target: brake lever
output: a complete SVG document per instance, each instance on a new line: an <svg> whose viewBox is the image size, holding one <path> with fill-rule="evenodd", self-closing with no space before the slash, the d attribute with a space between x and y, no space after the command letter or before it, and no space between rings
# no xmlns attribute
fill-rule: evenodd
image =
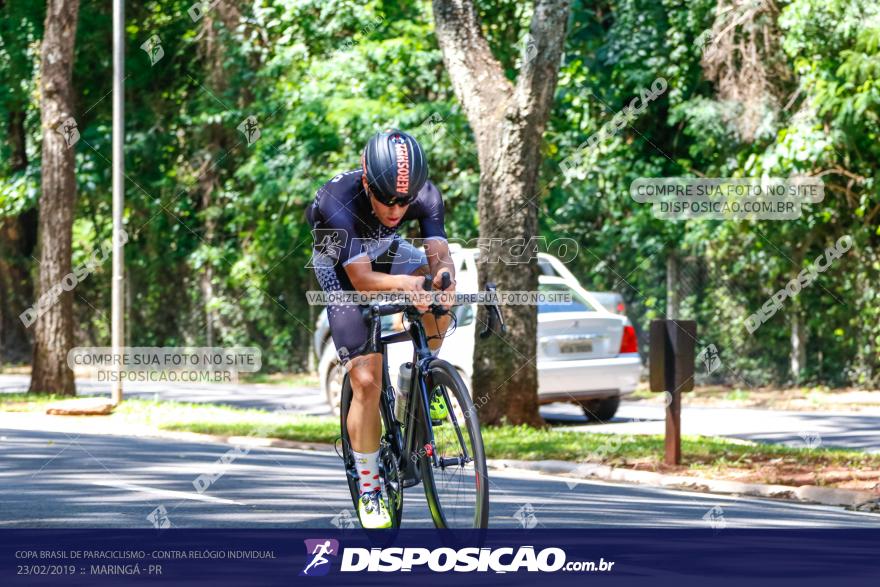
<svg viewBox="0 0 880 587"><path fill-rule="evenodd" d="M428 311L437 316L444 315L450 313L450 311L437 304L431 304ZM451 283L451 277L449 272L444 272L441 276L441 291L444 291L450 287ZM423 281L423 291L432 291L433 287L433 277L430 275L425 275Z"/></svg>

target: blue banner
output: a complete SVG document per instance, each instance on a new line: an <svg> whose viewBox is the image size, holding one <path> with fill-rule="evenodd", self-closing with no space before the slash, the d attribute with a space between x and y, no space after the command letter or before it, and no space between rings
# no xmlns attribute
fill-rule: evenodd
<svg viewBox="0 0 880 587"><path fill-rule="evenodd" d="M362 531L201 529L121 530L21 530L0 530L0 585L97 585L160 584L222 586L231 585L390 585L394 584L441 585L532 585L541 580L553 585L734 585L752 587L757 585L828 586L877 585L880 580L880 530L673 530L639 529L487 531L480 534L462 535L426 530L368 533Z"/></svg>

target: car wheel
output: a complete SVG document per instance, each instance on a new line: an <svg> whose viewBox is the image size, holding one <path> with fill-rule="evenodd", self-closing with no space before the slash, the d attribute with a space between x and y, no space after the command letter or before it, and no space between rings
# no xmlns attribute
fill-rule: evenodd
<svg viewBox="0 0 880 587"><path fill-rule="evenodd" d="M615 416L620 404L620 396L606 398L579 402L587 419L591 421L607 422Z"/></svg>
<svg viewBox="0 0 880 587"><path fill-rule="evenodd" d="M343 380L346 373L345 369L338 359L334 359L327 372L326 385L325 385L327 401L334 415L339 417L340 411L340 404Z"/></svg>

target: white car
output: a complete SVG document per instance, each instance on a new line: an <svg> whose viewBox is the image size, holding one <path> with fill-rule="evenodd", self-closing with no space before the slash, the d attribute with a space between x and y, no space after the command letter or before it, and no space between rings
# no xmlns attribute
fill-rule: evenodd
<svg viewBox="0 0 880 587"><path fill-rule="evenodd" d="M570 402L581 406L588 419L607 421L616 413L621 397L634 391L639 381L641 366L635 331L626 318L609 312L587 292L557 258L541 253L539 257L543 275L538 276L540 291L569 292L572 304L543 304L538 306L537 361L540 403ZM439 356L458 368L470 390L476 325L474 305L456 306L457 328L445 338ZM318 371L322 388L334 412L338 412L339 398L344 371L338 360L335 347L328 334L322 345ZM462 292L477 292L476 263L477 250L455 247L451 249L456 266L457 291ZM390 375L395 386L400 365L412 359L412 346L404 342L390 345L388 349ZM399 330L401 324L388 320L383 323L383 331ZM318 328L326 330L326 311L319 319Z"/></svg>

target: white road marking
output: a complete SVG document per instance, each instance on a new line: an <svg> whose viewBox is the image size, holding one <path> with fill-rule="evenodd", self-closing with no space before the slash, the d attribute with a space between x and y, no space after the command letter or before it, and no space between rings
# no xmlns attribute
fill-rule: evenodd
<svg viewBox="0 0 880 587"><path fill-rule="evenodd" d="M198 493L194 491L190 492L156 488L125 482L113 480L93 480L89 482L94 485L117 488L136 492L147 493L171 499L181 499L213 503L218 503L232 505L246 506L246 504L237 501Z"/></svg>

